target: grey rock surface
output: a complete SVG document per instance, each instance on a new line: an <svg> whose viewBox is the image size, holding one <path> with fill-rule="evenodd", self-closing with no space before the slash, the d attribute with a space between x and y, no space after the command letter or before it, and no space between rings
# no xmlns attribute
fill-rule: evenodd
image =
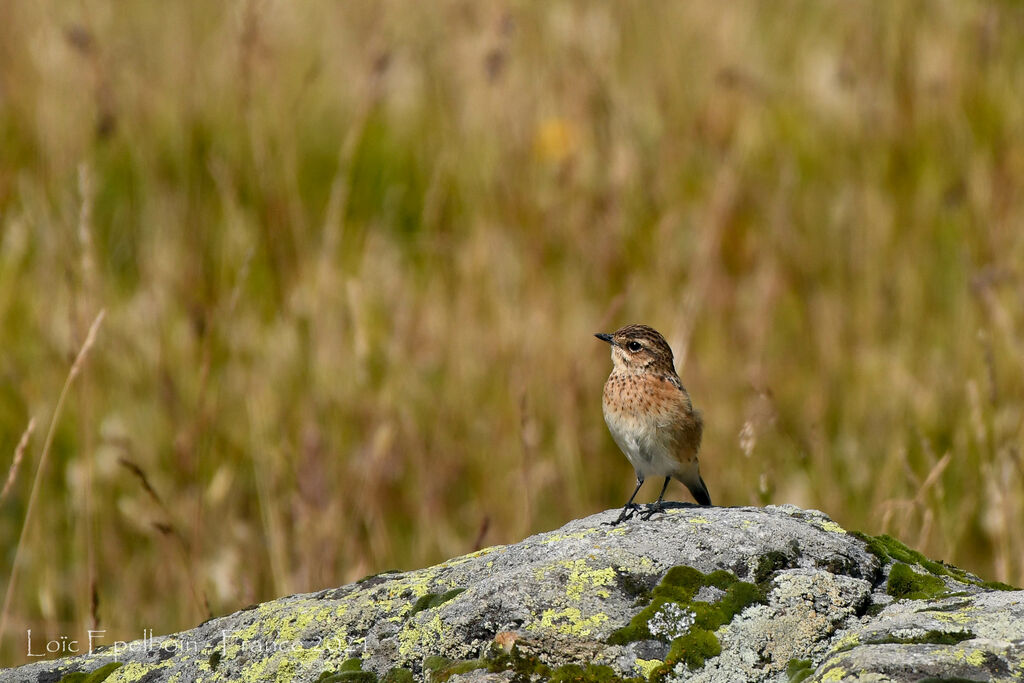
<svg viewBox="0 0 1024 683"><path fill-rule="evenodd" d="M986 584L973 575L928 560L888 538L874 539L848 532L820 512L788 506L757 508L700 508L677 505L645 522L637 518L609 527L619 510L597 514L513 545L492 547L418 571L379 574L340 588L282 598L212 620L188 631L124 644L76 657L38 662L0 672L0 681L55 682L111 664L107 682L208 681L447 681L608 680L632 678L665 681L919 681L927 679L1020 680L1024 675L1024 592Z"/></svg>

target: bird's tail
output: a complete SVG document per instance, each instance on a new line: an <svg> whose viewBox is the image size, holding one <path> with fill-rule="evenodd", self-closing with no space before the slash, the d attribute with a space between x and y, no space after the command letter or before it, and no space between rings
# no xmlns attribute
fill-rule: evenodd
<svg viewBox="0 0 1024 683"><path fill-rule="evenodd" d="M698 504L704 506L708 506L712 505L711 499L704 481L698 473L696 482L688 481L683 482L687 487Z"/></svg>

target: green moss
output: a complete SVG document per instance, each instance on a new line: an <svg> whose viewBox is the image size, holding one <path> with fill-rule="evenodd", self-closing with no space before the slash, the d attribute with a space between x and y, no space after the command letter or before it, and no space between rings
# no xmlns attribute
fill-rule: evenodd
<svg viewBox="0 0 1024 683"><path fill-rule="evenodd" d="M884 564L894 560L900 561L910 564L914 564L921 560L927 560L924 556L906 546L893 537L884 534L879 536L873 537L860 532L849 532L855 537L865 542L868 551L877 556Z"/></svg>
<svg viewBox="0 0 1024 683"><path fill-rule="evenodd" d="M547 680L560 683L610 683L614 682L631 683L648 683L643 677L621 678L610 666L590 664L583 666L572 664L553 669L542 662L535 656L522 652L517 645L513 645L509 652L496 645L493 645L483 660L473 660L484 662L488 671L492 673L512 672L513 683L527 683L538 680ZM437 683L440 679L431 676L432 683Z"/></svg>
<svg viewBox="0 0 1024 683"><path fill-rule="evenodd" d="M702 667L707 659L721 654L721 646L714 632L723 625L730 623L735 616L748 606L765 600L765 590L752 583L741 581L730 571L720 570L705 574L691 567L680 565L670 569L651 593L650 603L637 613L628 625L617 630L606 640L610 644L622 644L655 638L650 629L650 621L672 603L693 616L693 620L686 632L674 638L664 663L652 670L650 681L662 680L680 661L692 670ZM760 566L762 578L770 577L781 562L790 562L781 552L778 556L771 556ZM701 587L714 587L726 593L716 602L694 600ZM665 640L667 634L659 633L657 637Z"/></svg>
<svg viewBox="0 0 1024 683"><path fill-rule="evenodd" d="M983 581L976 585L993 590L1008 591L1016 591L1021 589L1006 583L995 581Z"/></svg>
<svg viewBox="0 0 1024 683"><path fill-rule="evenodd" d="M68 674L61 678L59 683L101 683L107 679L114 671L124 664L120 662L111 662L100 667L89 673L83 672L76 672Z"/></svg>
<svg viewBox="0 0 1024 683"><path fill-rule="evenodd" d="M679 602L688 602L694 597L701 587L712 584L707 580L713 575L705 575L694 568L683 565L670 568L654 590L652 595L656 598L660 597ZM716 579L717 587L724 589L728 584L728 575L724 577L715 572L714 575Z"/></svg>
<svg viewBox="0 0 1024 683"><path fill-rule="evenodd" d="M374 673L361 671L353 672L345 672L340 671L336 672L325 672L317 679L317 683L378 683L378 678Z"/></svg>
<svg viewBox="0 0 1024 683"><path fill-rule="evenodd" d="M901 562L894 565L890 571L887 587L887 593L895 599L929 599L937 597L946 591L945 583L940 578L915 572L906 564Z"/></svg>
<svg viewBox="0 0 1024 683"><path fill-rule="evenodd" d="M317 683L378 683L378 677L373 672L367 672L362 670L362 660L358 658L351 658L346 660L339 666L338 670L333 672L325 671L317 678Z"/></svg>
<svg viewBox="0 0 1024 683"><path fill-rule="evenodd" d="M384 676L381 683L414 683L414 677L412 671L405 668L397 667L389 670Z"/></svg>
<svg viewBox="0 0 1024 683"><path fill-rule="evenodd" d="M339 668L339 672L355 672L362 671L362 660L359 658L351 658L344 661Z"/></svg>
<svg viewBox="0 0 1024 683"><path fill-rule="evenodd" d="M493 643L491 648L486 656L488 672L495 673L509 671L513 672L513 680L518 683L532 680L536 677L545 678L550 676L550 668L533 655L523 653L517 645L513 645L509 652Z"/></svg>
<svg viewBox="0 0 1024 683"><path fill-rule="evenodd" d="M489 661L483 658L471 660L454 660L440 656L434 655L425 658L423 666L428 679L432 683L445 683L452 675L467 673L474 670L489 668Z"/></svg>
<svg viewBox="0 0 1024 683"><path fill-rule="evenodd" d="M908 547L896 539L888 535L873 537L861 532L849 532L854 536L866 544L866 549L880 559L883 564L895 561L911 565L918 564L935 576L948 576L960 582L992 590L1020 590L1015 587L1001 582L981 581L971 576L963 570L954 566L928 559L923 554Z"/></svg>
<svg viewBox="0 0 1024 683"><path fill-rule="evenodd" d="M690 670L696 670L703 666L706 660L721 654L721 645L715 634L708 630L694 627L685 635L675 639L666 658L666 664L670 669L678 662L682 661Z"/></svg>
<svg viewBox="0 0 1024 683"><path fill-rule="evenodd" d="M737 581L726 591L726 595L718 602L718 607L720 620L712 628L731 622L734 617L747 607L756 603L764 603L766 599L766 594L761 588L750 583Z"/></svg>
<svg viewBox="0 0 1024 683"><path fill-rule="evenodd" d="M722 625L730 622L735 615L751 604L764 601L764 591L756 585L738 580L733 573L721 570L706 575L691 567L678 566L671 568L652 592L652 601L634 617L628 625L615 631L608 639L608 644L621 644L654 638L648 627L650 621L666 604L674 603L695 615L694 626L712 631ZM714 603L693 600L695 596L703 586L713 586L727 592L720 600Z"/></svg>
<svg viewBox="0 0 1024 683"><path fill-rule="evenodd" d="M849 531L850 535L862 541L865 545L865 550L873 555L878 559L881 566L888 564L891 560L883 545L873 537L858 531Z"/></svg>
<svg viewBox="0 0 1024 683"><path fill-rule="evenodd" d="M209 657L208 662L211 670L216 671L222 658L222 654L220 649L216 649Z"/></svg>
<svg viewBox="0 0 1024 683"><path fill-rule="evenodd" d="M788 568L792 566L792 560L784 553L780 551L770 551L758 558L757 566L754 572L754 582L760 584L764 583L772 577L779 570Z"/></svg>
<svg viewBox="0 0 1024 683"><path fill-rule="evenodd" d="M424 659L423 664L424 671L425 670L431 671L443 668L452 664L455 660L438 655L429 655Z"/></svg>
<svg viewBox="0 0 1024 683"><path fill-rule="evenodd" d="M712 586L724 590L738 581L737 577L731 572L724 570L717 570L704 576L704 581L703 585Z"/></svg>
<svg viewBox="0 0 1024 683"><path fill-rule="evenodd" d="M794 658L789 660L786 670L788 683L801 683L813 675L815 668L810 659L804 660Z"/></svg>
<svg viewBox="0 0 1024 683"><path fill-rule="evenodd" d="M616 683L620 682L629 683L643 683L643 679L637 678L624 679L617 675L610 666L589 664L585 667L573 664L560 667L552 671L549 679L550 683Z"/></svg>
<svg viewBox="0 0 1024 683"><path fill-rule="evenodd" d="M968 631L948 632L937 630L932 630L921 636L905 638L890 636L879 639L873 639L865 642L864 644L872 645L881 644L930 644L953 645L976 637L974 633Z"/></svg>
<svg viewBox="0 0 1024 683"><path fill-rule="evenodd" d="M124 665L120 662L111 662L100 667L89 674L85 679L85 683L101 683L117 669Z"/></svg>
<svg viewBox="0 0 1024 683"><path fill-rule="evenodd" d="M463 588L457 588L441 594L429 593L420 597L416 602L409 614L410 617L422 611L435 608L451 600L466 590Z"/></svg>

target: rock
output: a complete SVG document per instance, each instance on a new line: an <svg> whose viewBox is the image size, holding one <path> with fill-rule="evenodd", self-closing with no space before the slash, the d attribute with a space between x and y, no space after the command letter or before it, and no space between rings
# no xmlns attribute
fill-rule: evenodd
<svg viewBox="0 0 1024 683"><path fill-rule="evenodd" d="M0 681L56 682L75 672L92 682L225 681L296 681L502 683L536 680L785 681L916 681L932 678L968 680L1019 680L1024 672L1024 592L985 582L962 570L932 561L886 536L874 538L846 531L822 513L789 506L758 508L701 508L677 505L645 522L637 518L609 527L619 510L606 511L512 545L491 547L420 571L382 573L336 589L287 597L248 608L177 634L116 645L81 656L34 663L0 672Z"/></svg>

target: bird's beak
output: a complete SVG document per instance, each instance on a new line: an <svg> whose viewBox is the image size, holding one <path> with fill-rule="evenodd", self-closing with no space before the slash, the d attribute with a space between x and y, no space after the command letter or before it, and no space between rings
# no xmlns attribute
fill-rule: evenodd
<svg viewBox="0 0 1024 683"><path fill-rule="evenodd" d="M602 333L598 333L594 336L614 346L615 344L612 334Z"/></svg>

